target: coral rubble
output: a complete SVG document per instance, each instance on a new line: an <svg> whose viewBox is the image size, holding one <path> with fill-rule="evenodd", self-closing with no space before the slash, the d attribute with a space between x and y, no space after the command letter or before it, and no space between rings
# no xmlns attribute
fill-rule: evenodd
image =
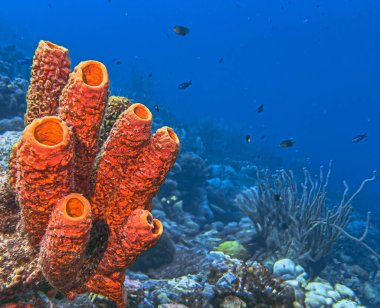
<svg viewBox="0 0 380 308"><path fill-rule="evenodd" d="M120 115L110 131L103 147L99 148L99 134L107 102L109 84L107 70L102 63L95 61L81 62L69 76L70 62L67 49L49 42L41 41L37 48L33 62L31 83L28 92L28 106L25 118L26 127L19 141L13 147L10 158L9 173L2 176L0 186L0 299L17 295L29 288L45 281L71 299L84 292L93 292L109 297L121 308L125 303L124 287L125 269L134 262L140 253L146 250L157 242L163 231L162 223L150 213L152 200L175 161L179 150L179 139L170 127L162 127L151 137L152 115L145 105L137 104L132 105Z"/></svg>

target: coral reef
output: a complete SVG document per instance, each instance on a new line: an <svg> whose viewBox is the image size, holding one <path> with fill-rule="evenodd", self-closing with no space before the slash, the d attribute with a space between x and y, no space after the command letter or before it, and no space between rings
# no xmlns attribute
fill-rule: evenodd
<svg viewBox="0 0 380 308"><path fill-rule="evenodd" d="M347 184L340 204L332 208L326 203L326 189L331 169L331 165L325 178L321 168L319 177L313 179L308 171L304 168L304 181L299 185L292 171L279 170L273 175L269 175L268 171L257 171L257 186L245 190L237 196L235 203L252 221L256 232L253 242L253 259L262 260L273 254L279 257L289 257L307 267L316 263L326 257L332 246L342 235L350 237L348 233L344 231L350 220L352 200L362 189L366 183L375 179L375 174L371 178L364 180L358 189L350 198L346 198L348 191ZM361 239L351 238L359 242L372 253L377 254L363 242L367 230Z"/></svg>
<svg viewBox="0 0 380 308"><path fill-rule="evenodd" d="M84 292L93 292L109 297L121 308L125 305L125 297L123 285L126 267L132 264L141 253L157 243L163 231L162 223L150 213L152 200L175 161L179 150L179 139L170 127L162 127L151 137L152 114L143 104L133 104L119 116L102 148L99 148L99 134L108 94L108 77L106 69L100 62L92 61L81 62L68 77L69 62L67 49L42 40L37 48L32 71L32 79L28 94L28 109L25 119L27 125L19 141L14 145L10 156L9 173L1 178L0 253L0 299L14 296L45 281L71 299Z"/></svg>
<svg viewBox="0 0 380 308"><path fill-rule="evenodd" d="M0 47L0 74L7 76L12 79L14 79L17 77L24 79L27 79L30 74L30 66L32 63L32 59L25 56L21 51L17 49L16 45L5 45Z"/></svg>
<svg viewBox="0 0 380 308"><path fill-rule="evenodd" d="M0 122L0 134L2 134L9 131L19 131L24 129L24 122L22 118L17 116L16 116L9 119L1 119Z"/></svg>
<svg viewBox="0 0 380 308"><path fill-rule="evenodd" d="M12 151L12 145L16 143L19 139L21 135L21 131L8 131L3 134L0 135L0 170L4 171L9 169L8 168L9 162L9 157ZM23 119L22 122L23 124Z"/></svg>
<svg viewBox="0 0 380 308"><path fill-rule="evenodd" d="M0 74L0 112L2 118L17 116L22 116L25 111L26 106L26 102L25 97L28 86L28 82L24 79L17 77L13 79L5 75Z"/></svg>
<svg viewBox="0 0 380 308"><path fill-rule="evenodd" d="M353 290L342 284L335 284L334 287L328 282L318 277L311 281L308 280L309 276L299 264L296 265L291 259L280 259L275 262L273 266L273 273L284 280L286 284L293 287L295 292L296 300L293 307L304 307L308 308L327 307L363 307Z"/></svg>

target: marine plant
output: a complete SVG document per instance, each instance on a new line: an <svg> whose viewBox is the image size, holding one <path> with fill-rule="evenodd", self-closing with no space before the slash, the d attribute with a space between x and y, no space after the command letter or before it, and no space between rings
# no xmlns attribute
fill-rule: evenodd
<svg viewBox="0 0 380 308"><path fill-rule="evenodd" d="M352 209L352 201L361 191L367 182L375 180L376 176L375 171L371 178L365 179L354 193L348 198L349 188L344 181L345 189L340 203L332 208L328 203L326 190L331 172L331 162L326 176L321 166L319 175L313 178L307 169L303 168L303 182L299 184L292 170L278 170L272 176L268 170L256 170L257 182L256 186L246 189L236 196L235 203L251 220L256 233L253 243L253 259L262 260L273 255L277 258L290 258L305 266L314 264L326 256L333 244L343 235L357 242L379 259L379 255L364 242L369 226L369 214L367 220L367 228L361 238L356 238L347 233L344 229L349 225Z"/></svg>
<svg viewBox="0 0 380 308"><path fill-rule="evenodd" d="M82 61L70 74L70 62L67 49L47 41L40 41L33 59L32 75L27 97L26 127L19 141L13 146L9 168L9 175L3 175L0 180L0 300L13 297L43 282L47 282L54 288L72 300L78 293L93 292L109 297L121 308L125 305L124 284L126 267L133 263L139 254L156 244L163 231L162 223L152 217L151 209L152 200L175 161L179 150L179 139L170 127L162 127L151 137L152 115L148 108L141 104L133 104L119 115L104 143L100 148L100 131L104 114L116 114L112 111L106 112L109 83L107 69L102 63L95 61ZM115 120L110 117L106 117L105 130Z"/></svg>

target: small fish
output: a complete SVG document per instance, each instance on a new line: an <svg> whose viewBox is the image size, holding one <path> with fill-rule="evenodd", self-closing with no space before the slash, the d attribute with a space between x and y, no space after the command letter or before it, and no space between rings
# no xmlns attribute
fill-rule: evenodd
<svg viewBox="0 0 380 308"><path fill-rule="evenodd" d="M280 147L285 148L293 147L296 142L297 141L295 141L292 139L287 139L282 141L281 140Z"/></svg>
<svg viewBox="0 0 380 308"><path fill-rule="evenodd" d="M152 77L152 73L149 73L148 76L150 79Z"/></svg>
<svg viewBox="0 0 380 308"><path fill-rule="evenodd" d="M187 81L189 82L184 82L179 85L178 88L178 89L183 90L187 88L191 85L192 85L192 80Z"/></svg>
<svg viewBox="0 0 380 308"><path fill-rule="evenodd" d="M51 9L52 8L52 4L50 3L48 3L48 7Z"/></svg>
<svg viewBox="0 0 380 308"><path fill-rule="evenodd" d="M218 61L219 64L222 64L224 60L224 59L222 56Z"/></svg>
<svg viewBox="0 0 380 308"><path fill-rule="evenodd" d="M266 137L266 135L263 135L259 138L262 140L264 140Z"/></svg>
<svg viewBox="0 0 380 308"><path fill-rule="evenodd" d="M184 26L177 25L173 27L173 31L178 35L183 36L187 35L190 31L190 29Z"/></svg>
<svg viewBox="0 0 380 308"><path fill-rule="evenodd" d="M28 65L32 63L32 59L30 58L24 58L17 60L17 63L20 65Z"/></svg>
<svg viewBox="0 0 380 308"><path fill-rule="evenodd" d="M257 108L257 112L260 113L264 111L264 104L262 104Z"/></svg>
<svg viewBox="0 0 380 308"><path fill-rule="evenodd" d="M161 111L159 110L159 106L157 105L155 105L154 108L157 112Z"/></svg>
<svg viewBox="0 0 380 308"><path fill-rule="evenodd" d="M251 142L251 137L248 133L245 137L246 142L249 143Z"/></svg>
<svg viewBox="0 0 380 308"><path fill-rule="evenodd" d="M352 139L352 143L357 143L367 138L368 138L368 137L367 133L363 133L365 134L360 134L356 136Z"/></svg>
<svg viewBox="0 0 380 308"><path fill-rule="evenodd" d="M117 65L121 65L122 63L122 61L118 60L114 63Z"/></svg>
<svg viewBox="0 0 380 308"><path fill-rule="evenodd" d="M282 201L283 200L280 194L275 194L274 197L275 201Z"/></svg>

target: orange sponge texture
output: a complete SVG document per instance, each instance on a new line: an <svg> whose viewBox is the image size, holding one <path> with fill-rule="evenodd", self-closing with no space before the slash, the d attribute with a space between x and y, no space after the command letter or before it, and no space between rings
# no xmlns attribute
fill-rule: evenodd
<svg viewBox="0 0 380 308"><path fill-rule="evenodd" d="M28 125L35 119L44 116L55 115L57 112L59 98L62 90L68 80L70 69L70 62L68 50L66 48L57 45L48 41L40 41L35 53L33 60L31 80L27 95L27 108L25 116L25 124Z"/></svg>
<svg viewBox="0 0 380 308"><path fill-rule="evenodd" d="M70 130L67 126L60 118L53 116L48 116L40 119L36 119L29 125L25 128L20 141L16 146L14 163L12 164L15 190L18 202L21 207L21 220L24 228L28 235L31 245L37 249L40 242L45 232L49 222L50 215L57 201L69 193L73 184L72 179L72 162L74 153L73 138Z"/></svg>
<svg viewBox="0 0 380 308"><path fill-rule="evenodd" d="M107 68L101 63L93 60L81 62L68 77L69 60L67 50L53 43L41 41L36 51L32 72L32 79L28 95L28 111L25 118L28 123L19 142L14 145L10 160L10 182L21 210L21 230L27 234L29 244L38 256L39 269L50 284L71 299L81 292L95 292L113 299L119 307L123 307L125 297L123 285L126 267L132 264L141 253L157 243L163 231L162 223L150 214L152 200L176 160L179 150L179 139L170 127L162 127L152 136L152 115L148 108L141 104L133 104L119 116L103 146L99 150L99 133L106 107L109 88Z"/></svg>

